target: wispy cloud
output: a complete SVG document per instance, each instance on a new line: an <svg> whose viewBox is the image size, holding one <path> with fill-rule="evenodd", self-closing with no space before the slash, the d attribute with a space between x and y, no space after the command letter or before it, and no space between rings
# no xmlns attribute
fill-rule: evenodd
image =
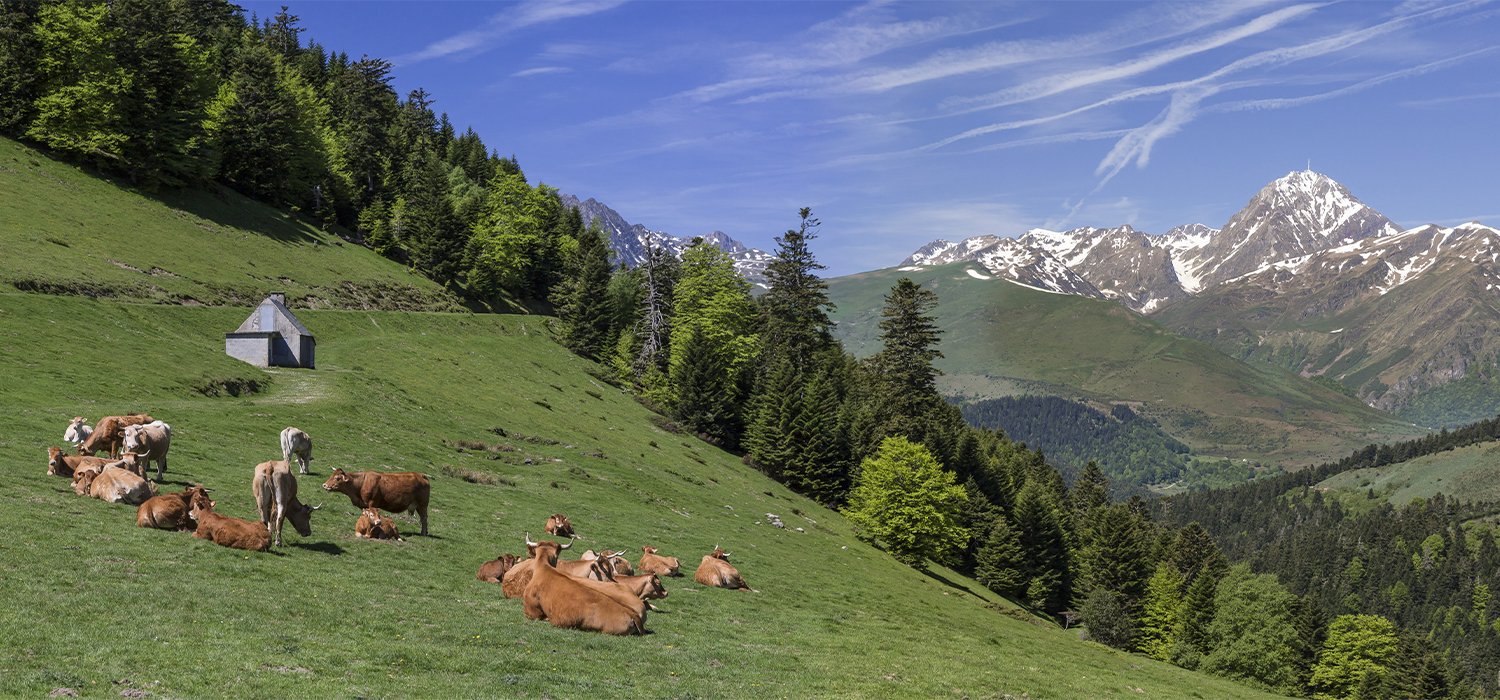
<svg viewBox="0 0 1500 700"><path fill-rule="evenodd" d="M623 4L627 0L526 0L492 17L481 27L465 31L431 44L419 51L396 57L393 61L398 65L407 65L427 60L461 54L470 54L484 51L515 31L530 26L590 15L605 11Z"/></svg>
<svg viewBox="0 0 1500 700"><path fill-rule="evenodd" d="M510 74L510 77L524 77L538 75L566 73L572 72L572 68L556 66L541 67L523 70Z"/></svg>
<svg viewBox="0 0 1500 700"><path fill-rule="evenodd" d="M1460 102L1500 98L1500 92L1485 93L1454 96L1421 100L1405 101L1398 103L1401 107L1420 108L1426 108L1441 107Z"/></svg>

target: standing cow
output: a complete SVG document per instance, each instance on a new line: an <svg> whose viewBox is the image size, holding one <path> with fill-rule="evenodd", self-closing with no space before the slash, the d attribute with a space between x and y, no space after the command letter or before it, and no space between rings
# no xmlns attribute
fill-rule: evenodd
<svg viewBox="0 0 1500 700"><path fill-rule="evenodd" d="M166 466L166 458L170 446L171 426L161 421L156 421L149 423L123 427L123 446L125 451L136 453L143 468L153 462L157 465L156 481L161 482Z"/></svg>
<svg viewBox="0 0 1500 700"><path fill-rule="evenodd" d="M712 586L751 592L759 592L750 588L735 568L728 561L729 553L716 546L715 550L710 554L704 556L700 565L695 574L695 581L706 586Z"/></svg>
<svg viewBox="0 0 1500 700"><path fill-rule="evenodd" d="M282 531L285 519L290 519L297 532L304 537L311 535L310 522L311 513L322 506L308 506L297 500L297 481L290 471L290 464L285 461L267 461L256 466L252 483L252 494L258 508L262 523L275 535L275 546L282 546Z"/></svg>
<svg viewBox="0 0 1500 700"><path fill-rule="evenodd" d="M108 416L100 419L93 431L78 447L78 455L92 456L103 449L112 457L116 456L122 451L124 440L124 427L131 425L137 425L153 422L154 418L145 414L132 414L121 416Z"/></svg>
<svg viewBox="0 0 1500 700"><path fill-rule="evenodd" d="M430 485L425 475L413 472L393 473L366 471L347 473L340 468L334 468L330 477L323 485L325 491L343 493L349 497L353 506L357 508L373 508L394 513L403 512L414 512L420 517L422 535L428 535L428 509L430 494Z"/></svg>
<svg viewBox="0 0 1500 700"><path fill-rule="evenodd" d="M294 427L287 427L281 432L280 437L284 461L290 464L295 454L299 465L301 474L309 474L308 464L312 459L312 442L310 437L303 431Z"/></svg>

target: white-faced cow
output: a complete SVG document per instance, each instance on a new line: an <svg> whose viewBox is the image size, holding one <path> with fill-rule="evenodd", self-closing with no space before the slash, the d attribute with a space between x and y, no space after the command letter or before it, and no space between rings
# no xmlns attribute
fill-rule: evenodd
<svg viewBox="0 0 1500 700"><path fill-rule="evenodd" d="M643 554L637 567L640 572L656 574L663 576L679 576L680 562L676 557L664 557L657 554L657 548L648 545L642 547Z"/></svg>
<svg viewBox="0 0 1500 700"><path fill-rule="evenodd" d="M73 418L70 422L69 426L65 431L64 440L75 444L79 444L85 442L94 430L89 426L85 425L85 418L80 416Z"/></svg>
<svg viewBox="0 0 1500 700"><path fill-rule="evenodd" d="M108 416L100 419L93 431L78 447L78 455L91 456L102 450L107 452L110 456L117 456L123 449L125 426L136 425L153 422L153 418L145 414L131 414L122 416Z"/></svg>
<svg viewBox="0 0 1500 700"><path fill-rule="evenodd" d="M310 437L303 431L294 427L287 427L281 432L280 437L284 460L290 465L294 455L298 462L301 474L308 474L308 464L312 459L312 442Z"/></svg>
<svg viewBox="0 0 1500 700"><path fill-rule="evenodd" d="M695 574L695 581L704 585L751 592L759 592L750 588L735 568L728 561L729 553L716 546L715 550L710 554L704 556L700 565Z"/></svg>
<svg viewBox="0 0 1500 700"><path fill-rule="evenodd" d="M311 535L310 516L321 506L309 506L300 502L297 497L298 486L295 476L291 474L289 462L284 461L268 461L255 466L252 484L252 495L261 516L261 521L274 535L276 547L283 545L282 532L285 520L290 519L297 532L304 537Z"/></svg>
<svg viewBox="0 0 1500 700"><path fill-rule="evenodd" d="M591 587L579 580L557 571L553 565L559 545L552 541L532 542L527 535L528 550L535 552L532 577L523 594L524 613L529 620L546 620L555 627L600 632L617 635L644 634L643 622L638 614L606 592Z"/></svg>
<svg viewBox="0 0 1500 700"><path fill-rule="evenodd" d="M331 476L323 485L324 491L345 493L355 508L373 508L394 513L401 512L415 513L420 517L422 535L428 535L428 509L430 493L430 485L426 476L419 473L391 473L371 471L348 473L339 468L334 468Z"/></svg>
<svg viewBox="0 0 1500 700"><path fill-rule="evenodd" d="M160 482L166 467L167 454L170 446L171 426L161 421L156 421L149 423L123 427L123 449L137 454L143 467L153 462L157 465L156 481Z"/></svg>

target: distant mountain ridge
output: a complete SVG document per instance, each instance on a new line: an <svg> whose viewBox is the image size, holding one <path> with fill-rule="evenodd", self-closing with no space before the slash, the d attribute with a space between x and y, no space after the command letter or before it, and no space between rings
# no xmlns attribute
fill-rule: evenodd
<svg viewBox="0 0 1500 700"><path fill-rule="evenodd" d="M586 227L599 218L609 237L609 246L616 254L615 263L628 267L638 266L645 260L648 245L668 248L676 256L680 257L683 250L691 244L693 237L679 237L660 231L651 230L641 224L630 224L616 211L592 198L580 201L575 195L561 193L559 197L565 207L578 207ZM748 247L721 231L716 230L701 237L726 251L735 262L736 270L753 284L766 289L765 268L774 257L769 253Z"/></svg>

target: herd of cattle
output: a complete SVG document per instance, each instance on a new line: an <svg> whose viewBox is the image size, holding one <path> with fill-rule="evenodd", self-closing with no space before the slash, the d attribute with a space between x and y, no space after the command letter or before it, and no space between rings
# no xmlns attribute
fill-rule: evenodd
<svg viewBox="0 0 1500 700"><path fill-rule="evenodd" d="M251 491L261 517L259 523L215 513L209 489L194 485L179 493L159 494L145 468L155 462L157 483L162 480L171 439L171 426L144 414L104 417L91 429L82 417L73 418L63 438L77 444L77 455L66 454L60 447L49 447L48 475L71 478L74 492L110 502L137 505L138 527L194 532L193 536L227 547L261 552L282 544L282 526L287 519L302 537L311 535L311 515L322 506L309 506L298 501L296 476L290 470L295 461L305 475L313 446L308 434L291 426L281 432L282 460L263 462L254 468ZM557 627L624 635L643 633L647 611L657 609L649 602L668 596L661 577L681 576L678 558L660 556L655 547L643 546L638 566L625 559L625 551L585 551L579 560L561 560L558 554L571 548L577 536L565 515L555 514L546 521L544 531L569 543L526 538L528 559L507 553L480 566L475 578L500 585L504 597L522 599L527 619L546 620ZM362 512L355 525L355 536L376 539L401 539L395 522L381 512L407 512L419 516L422 536L428 534L429 481L424 474L365 471L349 473L335 467L322 489L345 494ZM727 559L731 554L718 547L703 557L694 577L699 584L743 591L753 591ZM109 458L93 456L104 450Z"/></svg>

